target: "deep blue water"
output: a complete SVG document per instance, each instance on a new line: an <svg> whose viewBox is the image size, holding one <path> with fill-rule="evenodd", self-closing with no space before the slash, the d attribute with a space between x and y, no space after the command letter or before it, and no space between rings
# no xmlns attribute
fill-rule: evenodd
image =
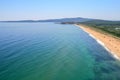
<svg viewBox="0 0 120 80"><path fill-rule="evenodd" d="M65 25L50 23L0 23L0 80L120 80L120 75L119 77L120 71L120 62L112 57L109 52L108 52L99 44L85 32L81 29L73 25Z"/></svg>

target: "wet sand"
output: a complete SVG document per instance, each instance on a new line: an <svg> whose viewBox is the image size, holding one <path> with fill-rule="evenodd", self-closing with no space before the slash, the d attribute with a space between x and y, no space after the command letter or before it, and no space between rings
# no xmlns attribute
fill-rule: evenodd
<svg viewBox="0 0 120 80"><path fill-rule="evenodd" d="M110 51L111 54L116 58L120 60L120 38L116 37L101 30L94 28L89 27L84 25L76 25L85 31L90 34L90 36L94 38L100 43L101 43L101 45L105 47L108 51Z"/></svg>

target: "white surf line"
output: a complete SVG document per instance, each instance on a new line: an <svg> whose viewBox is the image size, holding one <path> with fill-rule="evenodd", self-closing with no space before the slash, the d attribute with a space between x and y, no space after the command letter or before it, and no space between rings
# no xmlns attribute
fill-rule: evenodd
<svg viewBox="0 0 120 80"><path fill-rule="evenodd" d="M94 36L88 32L84 29L83 30L82 26L80 27L80 26L76 24L74 25L82 29L84 32L88 33L88 35L92 37L94 39L102 46L110 53L111 53L112 56L117 59L120 60L120 58L113 52L105 46L106 45Z"/></svg>

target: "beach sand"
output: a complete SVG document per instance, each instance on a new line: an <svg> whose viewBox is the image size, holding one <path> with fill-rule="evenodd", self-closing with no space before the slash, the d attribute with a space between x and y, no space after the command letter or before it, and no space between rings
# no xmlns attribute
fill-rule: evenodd
<svg viewBox="0 0 120 80"><path fill-rule="evenodd" d="M116 58L120 60L120 38L116 37L105 32L101 30L94 28L89 27L84 25L76 25L91 35L91 37L95 38L100 44L101 42L101 45L105 47L108 51L110 51L112 55Z"/></svg>

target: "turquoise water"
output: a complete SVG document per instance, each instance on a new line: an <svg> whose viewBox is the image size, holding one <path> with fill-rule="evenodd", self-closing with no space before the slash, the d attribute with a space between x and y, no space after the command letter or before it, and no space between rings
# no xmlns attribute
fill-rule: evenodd
<svg viewBox="0 0 120 80"><path fill-rule="evenodd" d="M0 23L0 80L120 80L120 75L119 77L120 71L120 62L112 57L107 51L92 38L86 33L81 29L75 26L71 25L64 25L49 23Z"/></svg>

